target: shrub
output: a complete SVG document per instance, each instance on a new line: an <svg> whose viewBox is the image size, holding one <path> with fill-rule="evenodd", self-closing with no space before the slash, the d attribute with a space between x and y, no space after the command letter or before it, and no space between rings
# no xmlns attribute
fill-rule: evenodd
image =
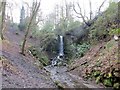
<svg viewBox="0 0 120 90"><path fill-rule="evenodd" d="M96 70L91 70L93 71L86 76L90 76L86 78L90 78L89 77L95 78L96 82L96 83L100 83L100 82L104 84L102 85L105 85L107 87L113 87L115 89L119 89L120 87L120 77L116 76L115 73L120 73L117 71L114 70L114 68L112 72L109 72L107 73Z"/></svg>
<svg viewBox="0 0 120 90"><path fill-rule="evenodd" d="M65 47L65 58L69 60L71 59L80 58L78 57L83 57L88 49L90 48L90 44L86 43L78 44L75 43L71 44L66 44Z"/></svg>
<svg viewBox="0 0 120 90"><path fill-rule="evenodd" d="M110 35L120 35L120 28L116 28L118 29L111 29L109 32Z"/></svg>
<svg viewBox="0 0 120 90"><path fill-rule="evenodd" d="M76 57L83 57L86 52L90 47L90 44L84 43L80 45L77 45L77 50Z"/></svg>

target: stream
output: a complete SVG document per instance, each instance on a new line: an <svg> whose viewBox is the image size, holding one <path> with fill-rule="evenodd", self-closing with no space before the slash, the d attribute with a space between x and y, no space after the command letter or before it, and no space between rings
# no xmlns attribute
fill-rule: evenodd
<svg viewBox="0 0 120 90"><path fill-rule="evenodd" d="M101 88L95 85L91 84L91 82L85 81L81 78L75 75L70 74L72 73L67 72L67 67L65 66L53 66L52 65L44 67L45 70L50 73L50 76L52 80L58 87L67 88L87 88L87 90L92 90L89 88Z"/></svg>
<svg viewBox="0 0 120 90"><path fill-rule="evenodd" d="M91 88L98 88L97 86L93 85L89 82L85 81L81 78L78 76L72 75L72 74L68 72L67 67L68 66L63 66L58 64L61 62L62 64L66 64L63 62L65 61L64 56L64 47L63 36L59 36L59 52L57 56L51 61L52 63L51 65L44 67L45 70L50 73L50 77L55 84L60 88L89 88L86 90L89 90Z"/></svg>

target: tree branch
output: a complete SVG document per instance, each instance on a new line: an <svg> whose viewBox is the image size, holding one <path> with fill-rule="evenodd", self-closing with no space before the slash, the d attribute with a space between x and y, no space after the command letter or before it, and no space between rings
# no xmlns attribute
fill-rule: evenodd
<svg viewBox="0 0 120 90"><path fill-rule="evenodd" d="M90 10L90 21L92 18L92 9L91 0L89 0Z"/></svg>
<svg viewBox="0 0 120 90"><path fill-rule="evenodd" d="M99 14L102 7L106 1L107 0L104 0L99 7L98 12Z"/></svg>
<svg viewBox="0 0 120 90"><path fill-rule="evenodd" d="M80 15L79 18L82 18L83 22L88 26L90 26L88 22L87 24L87 21L86 21L84 16L83 16L81 8L79 4L80 3L77 3L78 9L79 7L79 12L77 12L76 8L75 10L75 5L73 3L73 10L74 10L76 14Z"/></svg>

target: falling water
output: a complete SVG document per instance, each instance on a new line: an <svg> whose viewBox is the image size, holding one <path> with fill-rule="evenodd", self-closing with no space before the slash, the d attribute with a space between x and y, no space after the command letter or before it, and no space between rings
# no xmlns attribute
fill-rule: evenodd
<svg viewBox="0 0 120 90"><path fill-rule="evenodd" d="M64 46L63 48L64 43L63 40L63 36L59 36L59 51L58 56L53 59L51 63L52 63L52 66L58 65L56 64L60 61L59 60L63 59L64 53Z"/></svg>
<svg viewBox="0 0 120 90"><path fill-rule="evenodd" d="M63 45L63 36L60 36L60 40L59 47L59 55L57 56L63 57L64 53L64 52L63 48L64 50Z"/></svg>

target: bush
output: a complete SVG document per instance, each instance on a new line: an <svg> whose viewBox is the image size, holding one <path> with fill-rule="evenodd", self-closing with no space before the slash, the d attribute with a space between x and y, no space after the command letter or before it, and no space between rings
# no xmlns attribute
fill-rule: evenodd
<svg viewBox="0 0 120 90"><path fill-rule="evenodd" d="M111 32L110 28L111 29L112 28L116 28L117 27L118 17L117 19L118 15L118 7L117 3L114 2L110 2L110 4L106 11L104 11L102 15L98 17L98 18L91 27L90 34L89 35L92 42L95 41L93 42L97 41L102 40L106 38L106 40L109 36L109 32Z"/></svg>
<svg viewBox="0 0 120 90"><path fill-rule="evenodd" d="M115 71L115 70L114 68L112 72L107 72L109 73L102 72L98 70L91 70L93 71L86 76L90 76L88 78L90 77L95 78L97 84L98 83L103 83L103 85L105 85L107 87L113 87L115 89L119 89L120 87L120 77L116 76L115 73L119 73L119 71Z"/></svg>
<svg viewBox="0 0 120 90"><path fill-rule="evenodd" d="M64 46L64 49L65 57L67 60L74 59L76 55L76 45L74 44L70 44L66 43Z"/></svg>
<svg viewBox="0 0 120 90"><path fill-rule="evenodd" d="M77 45L77 50L76 57L83 57L86 52L90 47L90 44L84 43L80 45Z"/></svg>
<svg viewBox="0 0 120 90"><path fill-rule="evenodd" d="M116 28L118 29L111 29L109 32L110 35L120 35L120 28Z"/></svg>
<svg viewBox="0 0 120 90"><path fill-rule="evenodd" d="M70 44L69 43L65 45L65 55L68 60L71 59L79 58L84 56L86 52L90 47L90 44L87 43L77 44L76 43Z"/></svg>

